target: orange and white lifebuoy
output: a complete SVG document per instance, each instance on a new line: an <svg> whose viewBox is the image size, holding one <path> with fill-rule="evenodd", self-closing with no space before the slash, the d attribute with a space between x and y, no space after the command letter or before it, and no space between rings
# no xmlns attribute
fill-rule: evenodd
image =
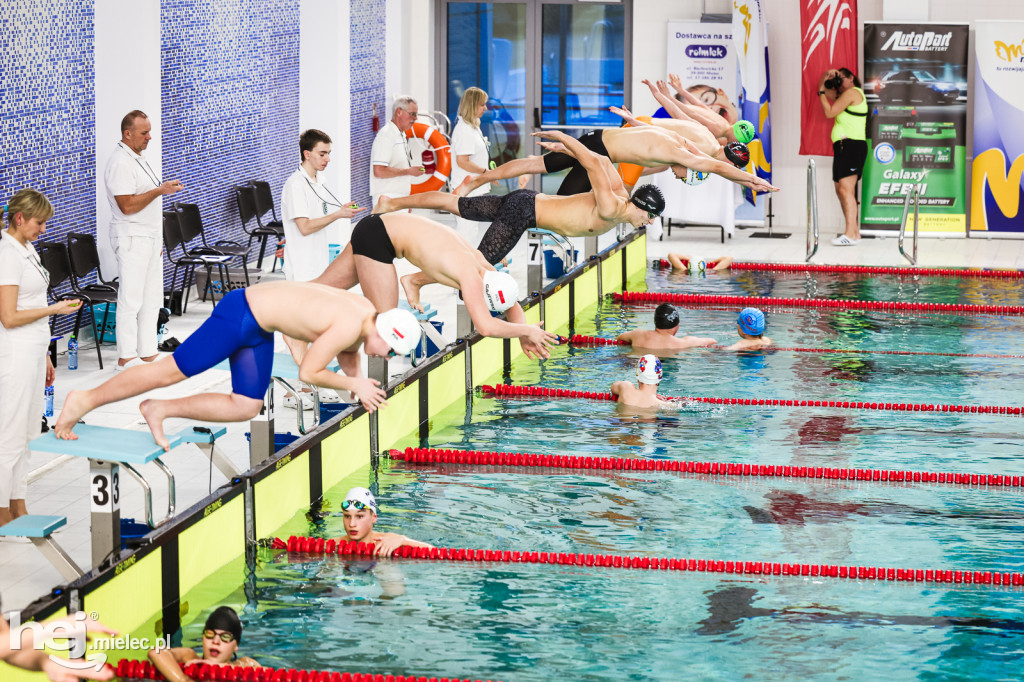
<svg viewBox="0 0 1024 682"><path fill-rule="evenodd" d="M444 187L450 175L452 162L450 145L444 136L437 128L421 122L415 122L404 134L409 138L420 138L434 151L436 167L434 173L424 180L412 184L411 189L412 194L439 190Z"/></svg>

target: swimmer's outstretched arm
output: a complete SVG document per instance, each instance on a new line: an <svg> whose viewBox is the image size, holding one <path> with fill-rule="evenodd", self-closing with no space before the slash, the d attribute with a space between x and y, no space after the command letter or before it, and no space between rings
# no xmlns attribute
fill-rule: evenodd
<svg viewBox="0 0 1024 682"><path fill-rule="evenodd" d="M181 647L161 650L149 649L148 658L168 682L190 682L192 678L188 677L182 670L182 665L199 659L195 651L189 648Z"/></svg>
<svg viewBox="0 0 1024 682"><path fill-rule="evenodd" d="M564 145L569 153L576 158L587 172L595 199L597 213L605 221L619 216L623 200L628 200L628 196L620 176L609 158L595 153L585 147L582 143L560 131L552 130L535 132L533 136L551 139Z"/></svg>
<svg viewBox="0 0 1024 682"><path fill-rule="evenodd" d="M700 150L690 140L678 135L679 146L671 150L671 154L676 164L699 171L714 173L759 192L771 192L780 191L776 187L759 177L736 167L729 163L712 158Z"/></svg>
<svg viewBox="0 0 1024 682"><path fill-rule="evenodd" d="M299 380L312 385L339 390L346 390L356 395L368 412L372 412L378 407L387 404L385 400L386 394L380 387L380 381L359 376L347 376L335 373L327 368L332 358L341 357L346 353L354 354L358 357L362 321L358 321L359 327L351 320L338 320L333 324L311 344L299 368Z"/></svg>
<svg viewBox="0 0 1024 682"><path fill-rule="evenodd" d="M633 115L627 108L611 106L608 110L617 115L621 118L628 124L633 127L638 127L652 124L636 119Z"/></svg>
<svg viewBox="0 0 1024 682"><path fill-rule="evenodd" d="M658 88L647 82L653 93L657 91L673 105L691 119L705 126L717 138L728 138L731 127L728 122L681 85L677 75L673 86L686 101L682 103L669 96L667 88L662 81L658 81ZM661 98L655 93L656 99L664 106ZM665 111L669 111L668 106Z"/></svg>

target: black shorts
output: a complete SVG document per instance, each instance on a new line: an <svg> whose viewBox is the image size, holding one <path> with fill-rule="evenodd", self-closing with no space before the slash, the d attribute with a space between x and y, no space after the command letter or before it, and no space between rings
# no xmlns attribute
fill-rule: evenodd
<svg viewBox="0 0 1024 682"><path fill-rule="evenodd" d="M397 254L389 235L380 215L370 215L360 220L353 229L350 241L353 249L353 254L365 256L382 263L391 264L397 258Z"/></svg>
<svg viewBox="0 0 1024 682"><path fill-rule="evenodd" d="M492 223L483 237L478 248L490 264L495 264L502 260L516 245L525 231L536 226L535 199L537 192L530 190L516 190L505 196L486 195L475 197L461 197L458 202L459 215L464 219Z"/></svg>
<svg viewBox="0 0 1024 682"><path fill-rule="evenodd" d="M579 194L591 191L592 187L587 172L577 159L567 154L556 152L551 152L543 156L546 173L552 173L570 169L558 190L557 195L567 196ZM601 156L610 157L603 141L603 130L589 131L577 140L589 150Z"/></svg>
<svg viewBox="0 0 1024 682"><path fill-rule="evenodd" d="M842 178L854 175L861 178L866 160L867 152L867 144L865 140L841 139L833 142L833 150L834 154L832 172L833 181L837 182Z"/></svg>

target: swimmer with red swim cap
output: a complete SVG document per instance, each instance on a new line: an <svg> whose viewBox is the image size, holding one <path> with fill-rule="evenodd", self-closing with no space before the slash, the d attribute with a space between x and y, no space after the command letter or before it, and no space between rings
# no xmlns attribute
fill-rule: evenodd
<svg viewBox="0 0 1024 682"><path fill-rule="evenodd" d="M678 311L672 304L662 303L655 311L654 320L655 330L644 329L629 331L619 335L616 340L630 343L635 348L639 348L662 351L682 350L689 348L714 345L717 341L712 338L685 335L681 337L676 337L680 324L680 317Z"/></svg>
<svg viewBox="0 0 1024 682"><path fill-rule="evenodd" d="M658 387L663 375L661 360L655 354L646 354L637 361L636 373L638 386L628 381L615 381L611 387L611 392L618 397L618 405L623 406L641 408L675 408L674 404L659 398L657 394Z"/></svg>
<svg viewBox="0 0 1024 682"><path fill-rule="evenodd" d="M726 348L726 350L756 350L773 345L772 339L764 335L766 324L765 316L762 311L756 308L745 308L740 313L737 319L737 331L742 340Z"/></svg>

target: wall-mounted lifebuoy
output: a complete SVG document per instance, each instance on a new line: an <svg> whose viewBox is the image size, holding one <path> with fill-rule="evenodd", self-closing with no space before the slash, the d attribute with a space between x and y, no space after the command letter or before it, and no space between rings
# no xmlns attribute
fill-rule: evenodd
<svg viewBox="0 0 1024 682"><path fill-rule="evenodd" d="M429 176L424 180L411 185L411 194L440 190L444 187L451 173L451 150L448 141L438 129L425 123L415 122L404 134L409 138L419 138L425 141L434 151L436 168L433 174Z"/></svg>

